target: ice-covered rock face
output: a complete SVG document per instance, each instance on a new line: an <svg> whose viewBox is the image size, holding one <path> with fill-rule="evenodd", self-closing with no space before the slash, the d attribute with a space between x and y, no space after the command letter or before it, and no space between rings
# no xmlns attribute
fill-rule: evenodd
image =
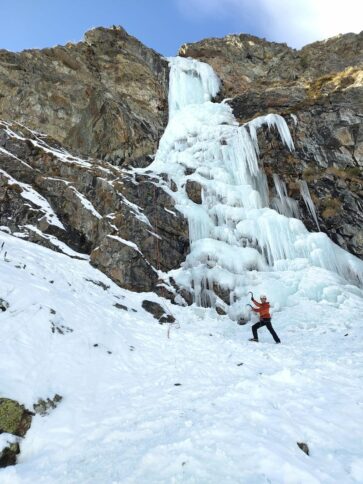
<svg viewBox="0 0 363 484"><path fill-rule="evenodd" d="M230 291L230 316L233 308L240 310L240 300L254 284L256 271L264 272L268 290L273 291L274 278L270 276L272 271L288 271L307 270L312 266L335 272L349 281L362 282L363 262L338 247L323 233L309 233L302 221L292 217L298 215L296 208L291 205L280 181L275 182L280 203L270 203L267 180L258 158L259 150L256 131L264 125L277 130L282 142L288 150L294 150L294 145L284 117L274 114L259 117L242 126L238 125L229 106L223 103L219 104L209 101L217 92L219 84L218 78L210 67L195 60L175 58L171 60L169 103L170 107L169 123L160 143L154 162L148 168L160 173L167 173L178 189L173 193L177 207L188 218L191 250L182 268L172 274L177 283L192 291L195 302L199 305L221 305L218 295L218 288ZM202 204L197 204L189 199L186 188L187 181L197 182L202 188ZM309 194L304 192L307 201Z"/></svg>

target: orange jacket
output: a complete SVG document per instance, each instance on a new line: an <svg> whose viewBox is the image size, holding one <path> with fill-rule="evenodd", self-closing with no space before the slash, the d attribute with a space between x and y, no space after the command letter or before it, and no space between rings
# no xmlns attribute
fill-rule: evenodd
<svg viewBox="0 0 363 484"><path fill-rule="evenodd" d="M253 303L258 307L256 308L252 308L252 311L259 313L261 319L269 319L271 318L270 311L270 306L269 302L261 303L258 302L253 299L252 298Z"/></svg>

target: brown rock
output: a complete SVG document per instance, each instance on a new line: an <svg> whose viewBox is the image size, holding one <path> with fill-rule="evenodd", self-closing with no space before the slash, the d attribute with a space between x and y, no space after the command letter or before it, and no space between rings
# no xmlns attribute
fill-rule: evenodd
<svg viewBox="0 0 363 484"><path fill-rule="evenodd" d="M164 309L163 308L160 304L153 301L144 300L142 303L142 306L145 310L153 315L155 319L157 319L161 324L166 323L173 323L175 322L175 318L170 314L166 314Z"/></svg>
<svg viewBox="0 0 363 484"><path fill-rule="evenodd" d="M197 204L201 204L202 202L202 186L197 182L193 180L188 179L185 188L187 194L189 199L193 201L193 202Z"/></svg>
<svg viewBox="0 0 363 484"><path fill-rule="evenodd" d="M327 40L307 45L298 52L285 44L270 42L251 35L242 34L236 35L228 35L223 38L211 38L189 44L184 44L179 51L179 55L186 57L192 57L210 64L222 80L222 97L236 96L250 90L263 92L268 86L285 86L289 88L295 83L303 87L305 80L310 80L343 70L350 66L360 65L363 61L363 33L340 35Z"/></svg>
<svg viewBox="0 0 363 484"><path fill-rule="evenodd" d="M24 437L31 425L32 417L33 414L27 410L24 406L13 400L5 398L0 398L0 433L4 433L3 432L15 435L20 437Z"/></svg>
<svg viewBox="0 0 363 484"><path fill-rule="evenodd" d="M3 468L8 466L15 465L17 461L17 456L20 452L20 447L18 443L10 443L10 444L0 451L0 468Z"/></svg>
<svg viewBox="0 0 363 484"><path fill-rule="evenodd" d="M298 442L297 444L300 449L307 455L309 455L309 452L310 454L309 448L307 444L302 442Z"/></svg>
<svg viewBox="0 0 363 484"><path fill-rule="evenodd" d="M98 28L86 33L84 42L40 50L29 50L17 53L0 50L0 67L2 74L0 80L0 118L19 122L53 137L63 144L83 154L107 159L118 165L153 153L166 123L168 69L167 62L158 54L144 45L121 28L110 29Z"/></svg>
<svg viewBox="0 0 363 484"><path fill-rule="evenodd" d="M106 236L100 244L91 254L91 263L110 277L114 281L124 288L139 292L143 292L152 291L158 279L157 273L145 259L134 243L127 245L127 241L123 242L122 239Z"/></svg>

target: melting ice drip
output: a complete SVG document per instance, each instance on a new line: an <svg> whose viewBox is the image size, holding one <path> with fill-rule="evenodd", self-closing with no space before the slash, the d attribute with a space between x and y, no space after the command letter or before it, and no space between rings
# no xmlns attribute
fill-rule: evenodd
<svg viewBox="0 0 363 484"><path fill-rule="evenodd" d="M154 163L147 168L160 173L166 173L176 183L176 192L169 191L176 201L176 206L188 218L191 249L182 268L172 274L179 284L192 290L196 304L206 306L219 303L217 286L229 293L231 306L247 293L254 271L293 271L297 264L301 267L317 266L339 274L348 280L362 282L363 262L337 246L323 233L309 233L302 222L297 219L297 206L286 196L286 186L275 176L275 185L280 203L275 204L276 210L269 207L269 201L267 180L259 162L257 132L262 125L277 129L282 141L290 151L294 146L285 120L280 115L270 114L258 118L240 127L227 104L210 102L219 90L219 80L210 66L195 60L176 57L170 60L169 123L161 139ZM196 204L187 197L186 186L188 180L198 183L202 188L202 204ZM302 186L302 194L314 217L315 210L306 186Z"/></svg>

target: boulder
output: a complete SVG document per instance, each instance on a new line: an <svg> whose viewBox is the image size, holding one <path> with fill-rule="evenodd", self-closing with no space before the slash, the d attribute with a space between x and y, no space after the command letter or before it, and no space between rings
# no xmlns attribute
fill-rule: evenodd
<svg viewBox="0 0 363 484"><path fill-rule="evenodd" d="M0 311L5 312L9 307L9 303L3 299L1 297L0 300Z"/></svg>
<svg viewBox="0 0 363 484"><path fill-rule="evenodd" d="M310 453L309 448L307 444L303 442L297 442L298 447L307 455L311 454Z"/></svg>
<svg viewBox="0 0 363 484"><path fill-rule="evenodd" d="M202 186L197 182L193 180L188 179L186 183L185 189L189 199L193 201L193 202L197 204L201 204L202 202Z"/></svg>
<svg viewBox="0 0 363 484"><path fill-rule="evenodd" d="M166 314L165 311L162 306L158 303L153 301L145 300L142 303L142 307L148 312L153 315L155 319L156 319L161 323L173 323L175 322L175 318L170 314Z"/></svg>
<svg viewBox="0 0 363 484"><path fill-rule="evenodd" d="M24 405L19 404L17 401L5 398L0 398L0 433L4 432L15 435L20 437L24 437L26 433L30 428L33 414L24 407Z"/></svg>
<svg viewBox="0 0 363 484"><path fill-rule="evenodd" d="M0 451L0 468L3 468L8 466L15 465L17 462L17 456L20 452L20 448L19 443L15 442L11 443L10 443Z"/></svg>

